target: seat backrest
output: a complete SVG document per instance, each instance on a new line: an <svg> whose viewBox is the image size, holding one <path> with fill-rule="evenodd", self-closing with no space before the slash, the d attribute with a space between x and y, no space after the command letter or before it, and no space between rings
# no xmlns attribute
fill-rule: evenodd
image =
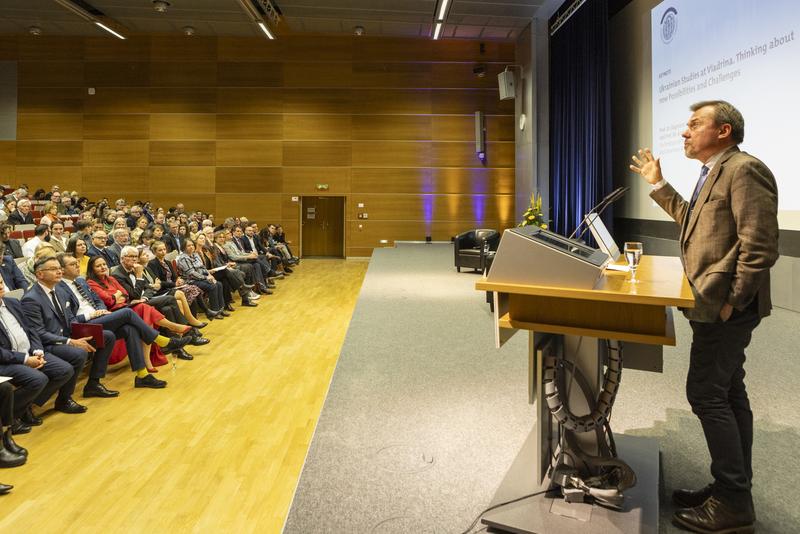
<svg viewBox="0 0 800 534"><path fill-rule="evenodd" d="M179 254L178 250L173 250L175 251L170 252L165 255L165 260L171 262L173 262L175 259Z"/></svg>

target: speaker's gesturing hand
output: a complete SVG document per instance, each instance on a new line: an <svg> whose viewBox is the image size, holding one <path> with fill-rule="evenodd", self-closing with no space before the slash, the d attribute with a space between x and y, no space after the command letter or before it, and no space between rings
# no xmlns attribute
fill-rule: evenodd
<svg viewBox="0 0 800 534"><path fill-rule="evenodd" d="M629 165L630 170L644 177L647 182L651 184L655 184L663 179L660 166L660 160L654 157L649 148L638 150L637 154L632 156L633 164Z"/></svg>

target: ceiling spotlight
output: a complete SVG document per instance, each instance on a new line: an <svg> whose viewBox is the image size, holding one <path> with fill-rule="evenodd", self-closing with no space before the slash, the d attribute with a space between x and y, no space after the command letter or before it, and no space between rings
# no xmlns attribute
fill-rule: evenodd
<svg viewBox="0 0 800 534"><path fill-rule="evenodd" d="M160 13L165 13L171 5L169 1L165 0L153 0L152 2L155 10Z"/></svg>
<svg viewBox="0 0 800 534"><path fill-rule="evenodd" d="M486 76L487 69L485 64L476 64L473 68L473 74L477 77L482 78Z"/></svg>
<svg viewBox="0 0 800 534"><path fill-rule="evenodd" d="M40 27L36 26L30 26L28 29L29 33L34 36L38 36L42 34L42 30Z"/></svg>
<svg viewBox="0 0 800 534"><path fill-rule="evenodd" d="M353 31L356 36L360 36L364 35L365 31L364 27L360 25L356 25L358 26L355 26Z"/></svg>
<svg viewBox="0 0 800 534"><path fill-rule="evenodd" d="M196 30L193 26L187 25L182 28L183 33L187 36L192 36L194 35Z"/></svg>

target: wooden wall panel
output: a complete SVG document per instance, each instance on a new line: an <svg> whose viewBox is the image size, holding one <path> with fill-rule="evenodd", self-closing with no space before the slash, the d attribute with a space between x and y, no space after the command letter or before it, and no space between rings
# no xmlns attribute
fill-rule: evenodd
<svg viewBox="0 0 800 534"><path fill-rule="evenodd" d="M85 62L85 84L89 87L145 87L149 85L150 79L149 63L142 61L121 62L119 61L105 61L101 62Z"/></svg>
<svg viewBox="0 0 800 534"><path fill-rule="evenodd" d="M148 189L148 166L121 166L115 165L106 167L85 167L83 174L83 189L87 194L92 193L98 196L113 196L119 191L147 193Z"/></svg>
<svg viewBox="0 0 800 534"><path fill-rule="evenodd" d="M342 195L350 192L350 185L351 169L347 167L283 167L283 191L304 195L320 194L325 195ZM317 184L327 184L329 189L323 192L316 189Z"/></svg>
<svg viewBox="0 0 800 534"><path fill-rule="evenodd" d="M281 211L282 199L280 194L265 194L255 195L228 193L226 194L216 194L216 200L215 217L220 221L227 217L234 216L243 216L255 221L261 221L276 220L280 215Z"/></svg>
<svg viewBox="0 0 800 534"><path fill-rule="evenodd" d="M41 88L26 88L18 90L18 113L82 113L84 107L83 100L83 96L86 91L82 88L63 88L43 87Z"/></svg>
<svg viewBox="0 0 800 534"><path fill-rule="evenodd" d="M349 141L283 141L283 166L349 166L351 162L351 145Z"/></svg>
<svg viewBox="0 0 800 534"><path fill-rule="evenodd" d="M82 163L82 141L18 141L16 149L16 164L19 166L80 166Z"/></svg>
<svg viewBox="0 0 800 534"><path fill-rule="evenodd" d="M351 191L355 193L420 193L495 194L514 194L515 174L513 168L492 168L475 167L471 168L352 168Z"/></svg>
<svg viewBox="0 0 800 534"><path fill-rule="evenodd" d="M217 63L212 61L183 61L179 62L150 62L150 85L154 87L215 87L217 76Z"/></svg>
<svg viewBox="0 0 800 534"><path fill-rule="evenodd" d="M358 111L358 107L351 102L352 94L350 89L328 88L324 89L304 88L293 88L283 90L283 113L338 114L347 114Z"/></svg>
<svg viewBox="0 0 800 534"><path fill-rule="evenodd" d="M150 96L149 89L141 87L126 87L122 88L112 87L101 87L96 89L95 95L90 95L84 90L80 91L84 99L84 108L86 113L98 114L145 113L150 113Z"/></svg>
<svg viewBox="0 0 800 534"><path fill-rule="evenodd" d="M84 87L84 63L80 61L19 61L18 66L18 87Z"/></svg>
<svg viewBox="0 0 800 534"><path fill-rule="evenodd" d="M216 142L216 154L217 164L221 166L282 166L282 143L279 141L264 141L242 140L233 141L229 140L221 140Z"/></svg>
<svg viewBox="0 0 800 534"><path fill-rule="evenodd" d="M288 140L349 140L351 136L351 117L347 115L337 115L325 114L319 115L305 114L301 115L283 114L283 139Z"/></svg>
<svg viewBox="0 0 800 534"><path fill-rule="evenodd" d="M352 138L358 140L432 140L432 121L437 118L426 115L410 115L404 116L382 115L353 115Z"/></svg>
<svg viewBox="0 0 800 534"><path fill-rule="evenodd" d="M84 39L84 59L87 61L145 61L149 59L150 40L150 36L129 36L124 40L112 39L104 35L95 37L88 37Z"/></svg>
<svg viewBox="0 0 800 534"><path fill-rule="evenodd" d="M164 193L180 193L184 191L190 191L194 193L213 193L215 189L215 167L211 166L153 166L149 167L149 190L153 193L159 192Z"/></svg>
<svg viewBox="0 0 800 534"><path fill-rule="evenodd" d="M352 163L353 167L385 167L389 166L404 167L430 167L431 151L431 143L427 142L397 141L352 141L353 158Z"/></svg>
<svg viewBox="0 0 800 534"><path fill-rule="evenodd" d="M256 113L282 113L284 90L279 88L245 88L219 87L217 91L217 113L241 114Z"/></svg>
<svg viewBox="0 0 800 534"><path fill-rule="evenodd" d="M283 125L283 118L281 114L218 114L217 119L217 139L245 139L268 140L279 140L284 138Z"/></svg>
<svg viewBox="0 0 800 534"><path fill-rule="evenodd" d="M377 195L351 194L348 210L349 219L357 220L357 213L368 213L369 221L386 220L411 220L424 221L429 216L431 221L436 220L472 221L477 220L503 220L512 218L513 202L513 195L455 195L389 194ZM356 208L358 203L364 203L364 208Z"/></svg>
<svg viewBox="0 0 800 534"><path fill-rule="evenodd" d="M145 166L149 164L149 141L136 141L126 140L122 141L88 140L83 142L84 165L105 167L116 166Z"/></svg>
<svg viewBox="0 0 800 534"><path fill-rule="evenodd" d="M59 184L62 191L67 189L81 191L83 190L82 183L82 172L84 168L77 166L30 167L24 166L17 166L16 171L16 176L19 185L23 183L28 184L30 190L34 191L40 187L48 191L53 184Z"/></svg>
<svg viewBox="0 0 800 534"><path fill-rule="evenodd" d="M83 136L83 125L84 115L77 113L39 113L33 114L19 113L17 119L17 139L22 140L81 140Z"/></svg>
<svg viewBox="0 0 800 534"><path fill-rule="evenodd" d="M159 139L168 140L216 140L216 114L181 114L177 113L159 114L150 114L150 123L149 138L155 140Z"/></svg>
<svg viewBox="0 0 800 534"><path fill-rule="evenodd" d="M215 191L219 193L234 192L254 194L259 193L281 193L283 189L282 167L217 167Z"/></svg>
<svg viewBox="0 0 800 534"><path fill-rule="evenodd" d="M183 88L162 87L149 89L150 109L151 113L215 113L217 109L217 97L215 88Z"/></svg>
<svg viewBox="0 0 800 534"><path fill-rule="evenodd" d="M289 88L317 88L321 87L342 88L351 87L352 81L352 68L350 63L297 62L283 63L283 86Z"/></svg>
<svg viewBox="0 0 800 534"><path fill-rule="evenodd" d="M219 62L217 84L221 87L280 87L283 81L282 64L277 62Z"/></svg>
<svg viewBox="0 0 800 534"><path fill-rule="evenodd" d="M100 140L110 140L117 139L121 140L132 139L148 139L149 135L149 129L150 115L144 114L88 114L84 116L83 131L85 139Z"/></svg>
<svg viewBox="0 0 800 534"><path fill-rule="evenodd" d="M0 38L0 57L19 61L19 141L0 145L0 172L10 181L48 188L52 182L97 196L147 198L166 208L182 200L189 208L214 212L217 218L243 214L258 222L284 222L291 239L300 240L299 203L291 200L302 195L345 195L347 208L346 247L348 254L369 255L381 239L446 239L468 227L513 225L515 101L499 101L494 74L514 60L514 43L468 41L337 36L284 36L273 43L259 37L185 37L163 34L118 41L99 36L32 40L25 37ZM474 149L474 111L486 113L488 162L477 161ZM471 71L477 61L488 65L487 77L478 79ZM328 184L327 193L316 190L317 184ZM358 213L369 213L369 220L357 219Z"/></svg>
<svg viewBox="0 0 800 534"><path fill-rule="evenodd" d="M215 165L215 143L212 141L150 141L150 164L157 166L173 165L178 166L194 166Z"/></svg>

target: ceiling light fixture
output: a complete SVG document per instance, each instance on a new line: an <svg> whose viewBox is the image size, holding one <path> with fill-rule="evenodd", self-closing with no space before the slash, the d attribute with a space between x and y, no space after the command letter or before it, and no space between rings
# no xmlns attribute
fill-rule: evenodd
<svg viewBox="0 0 800 534"><path fill-rule="evenodd" d="M434 29L432 38L435 40L439 39L451 5L451 0L438 0L434 13Z"/></svg>
<svg viewBox="0 0 800 534"><path fill-rule="evenodd" d="M42 34L42 30L40 27L33 25L35 26L30 26L28 29L29 33L34 36L38 36Z"/></svg>
<svg viewBox="0 0 800 534"><path fill-rule="evenodd" d="M193 26L187 25L182 28L184 35L188 36L192 36L195 34L196 30Z"/></svg>
<svg viewBox="0 0 800 534"><path fill-rule="evenodd" d="M154 10L160 13L166 13L171 4L166 0L152 0Z"/></svg>
<svg viewBox="0 0 800 534"><path fill-rule="evenodd" d="M117 31L111 28L110 25L121 28L119 24L107 17L100 11L83 0L79 6L70 0L53 0L58 4L65 8L86 21L92 23L120 39L124 40L127 38ZM89 12L82 6L86 6L93 11Z"/></svg>
<svg viewBox="0 0 800 534"><path fill-rule="evenodd" d="M354 33L356 36L360 36L364 35L365 32L365 28L363 27L364 26L358 25L354 27Z"/></svg>
<svg viewBox="0 0 800 534"><path fill-rule="evenodd" d="M267 24L266 21L270 22L273 28L280 22L280 10L269 0L238 0L239 4L249 16L254 23L256 23L269 40L274 40L276 36Z"/></svg>

